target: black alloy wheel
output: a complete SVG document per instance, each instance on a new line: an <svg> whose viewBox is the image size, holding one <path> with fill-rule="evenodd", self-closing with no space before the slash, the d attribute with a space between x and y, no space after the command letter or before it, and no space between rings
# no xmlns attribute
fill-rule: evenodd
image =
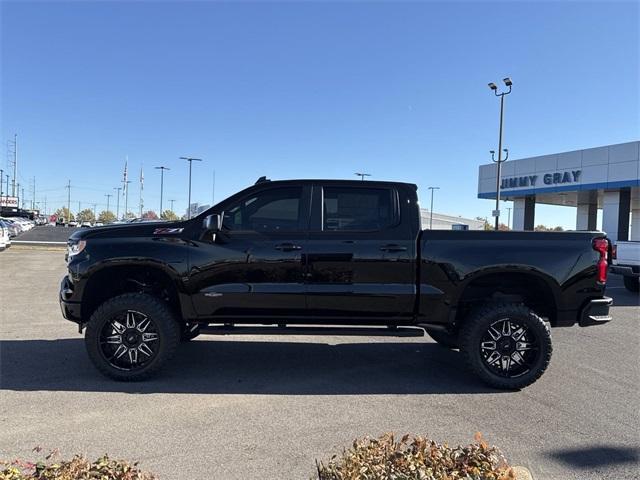
<svg viewBox="0 0 640 480"><path fill-rule="evenodd" d="M180 337L180 327L164 300L146 294L132 293L118 296L108 300L98 307L88 322L85 337L85 344L90 358L94 364L104 375L117 380L130 381L144 379L156 372L169 360L175 351Z"/></svg>
<svg viewBox="0 0 640 480"><path fill-rule="evenodd" d="M549 327L540 316L522 304L488 304L478 310L463 322L460 334L460 346L470 368L476 374L487 384L496 388L510 390L523 388L535 382L544 373L550 362L552 351L551 336Z"/></svg>

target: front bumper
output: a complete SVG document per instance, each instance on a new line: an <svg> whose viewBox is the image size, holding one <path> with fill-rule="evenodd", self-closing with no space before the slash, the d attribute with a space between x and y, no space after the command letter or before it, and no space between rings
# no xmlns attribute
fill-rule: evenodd
<svg viewBox="0 0 640 480"><path fill-rule="evenodd" d="M59 296L59 302L63 317L66 319L79 324L82 324L81 313L81 303L70 299L74 296L74 287L68 276L65 276L61 282Z"/></svg>
<svg viewBox="0 0 640 480"><path fill-rule="evenodd" d="M609 313L610 308L613 302L613 299L609 297L603 297L589 301L582 310L579 321L579 325L582 327L597 325L609 322L612 318Z"/></svg>

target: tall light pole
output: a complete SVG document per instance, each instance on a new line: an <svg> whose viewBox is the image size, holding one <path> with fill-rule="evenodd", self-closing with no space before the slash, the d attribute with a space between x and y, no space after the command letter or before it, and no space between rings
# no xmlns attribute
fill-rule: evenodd
<svg viewBox="0 0 640 480"><path fill-rule="evenodd" d="M430 224L429 229L432 230L433 211L434 195L434 190L438 190L441 188L439 187L434 187L432 186L427 188L432 191L431 192L431 197L430 216Z"/></svg>
<svg viewBox="0 0 640 480"><path fill-rule="evenodd" d="M503 151L506 156L502 159L495 160L495 151L493 150L490 151L492 157L492 161L498 164L497 173L499 181L497 188L497 198L500 199L501 184L500 180L501 176L501 164L507 161L509 154L509 150L505 148L506 149L502 149L502 153ZM500 209L498 205L496 205L496 211L498 212L498 216L495 218L499 218ZM494 230L498 230L497 226Z"/></svg>
<svg viewBox="0 0 640 480"><path fill-rule="evenodd" d="M496 208L494 212L495 220L495 230L499 230L499 219L500 213L499 206L501 182L501 165L503 161L501 158L502 148L503 123L504 101L505 96L511 93L512 87L512 81L508 76L502 80L507 88L509 89L498 94L497 86L493 83L488 84L489 88L494 92L495 96L500 97L500 111L499 134L498 156L497 163L496 197Z"/></svg>
<svg viewBox="0 0 640 480"><path fill-rule="evenodd" d="M362 181L364 181L364 178L367 177L371 176L371 174L365 173L355 172L355 173L356 176L360 176Z"/></svg>
<svg viewBox="0 0 640 480"><path fill-rule="evenodd" d="M117 191L117 205L116 220L119 220L119 198L122 187L113 187L113 189Z"/></svg>
<svg viewBox="0 0 640 480"><path fill-rule="evenodd" d="M161 171L161 181L160 202L160 209L159 214L160 218L162 216L163 200L163 182L164 170L170 170L170 168L163 166L158 166L154 168L156 169L160 169Z"/></svg>
<svg viewBox="0 0 640 480"><path fill-rule="evenodd" d="M175 213L174 209L174 205L175 199L170 199L169 201L171 204L171 211Z"/></svg>
<svg viewBox="0 0 640 480"><path fill-rule="evenodd" d="M190 219L191 217L191 186L192 166L192 162L195 161L202 161L202 159L195 158L189 157L180 157L180 159L187 160L189 163L189 180L188 195L188 199L187 218Z"/></svg>
<svg viewBox="0 0 640 480"><path fill-rule="evenodd" d="M106 211L109 212L110 201L110 197L114 196L111 194L105 194L105 195L107 198L107 207Z"/></svg>

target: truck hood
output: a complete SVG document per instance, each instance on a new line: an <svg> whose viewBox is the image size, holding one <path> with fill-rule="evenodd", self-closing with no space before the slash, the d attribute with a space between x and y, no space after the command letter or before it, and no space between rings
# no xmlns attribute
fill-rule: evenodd
<svg viewBox="0 0 640 480"><path fill-rule="evenodd" d="M83 240L98 238L148 237L157 236L173 236L181 234L190 223L182 221L174 221L170 222L147 222L120 224L89 228L76 231L69 237L69 241L73 243Z"/></svg>

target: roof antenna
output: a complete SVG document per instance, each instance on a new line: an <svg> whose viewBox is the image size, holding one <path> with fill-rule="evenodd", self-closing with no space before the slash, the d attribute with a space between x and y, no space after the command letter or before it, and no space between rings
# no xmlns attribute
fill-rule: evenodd
<svg viewBox="0 0 640 480"><path fill-rule="evenodd" d="M267 176L262 176L258 178L258 179L255 183L255 184L259 184L264 182L268 182L271 180L266 177Z"/></svg>

